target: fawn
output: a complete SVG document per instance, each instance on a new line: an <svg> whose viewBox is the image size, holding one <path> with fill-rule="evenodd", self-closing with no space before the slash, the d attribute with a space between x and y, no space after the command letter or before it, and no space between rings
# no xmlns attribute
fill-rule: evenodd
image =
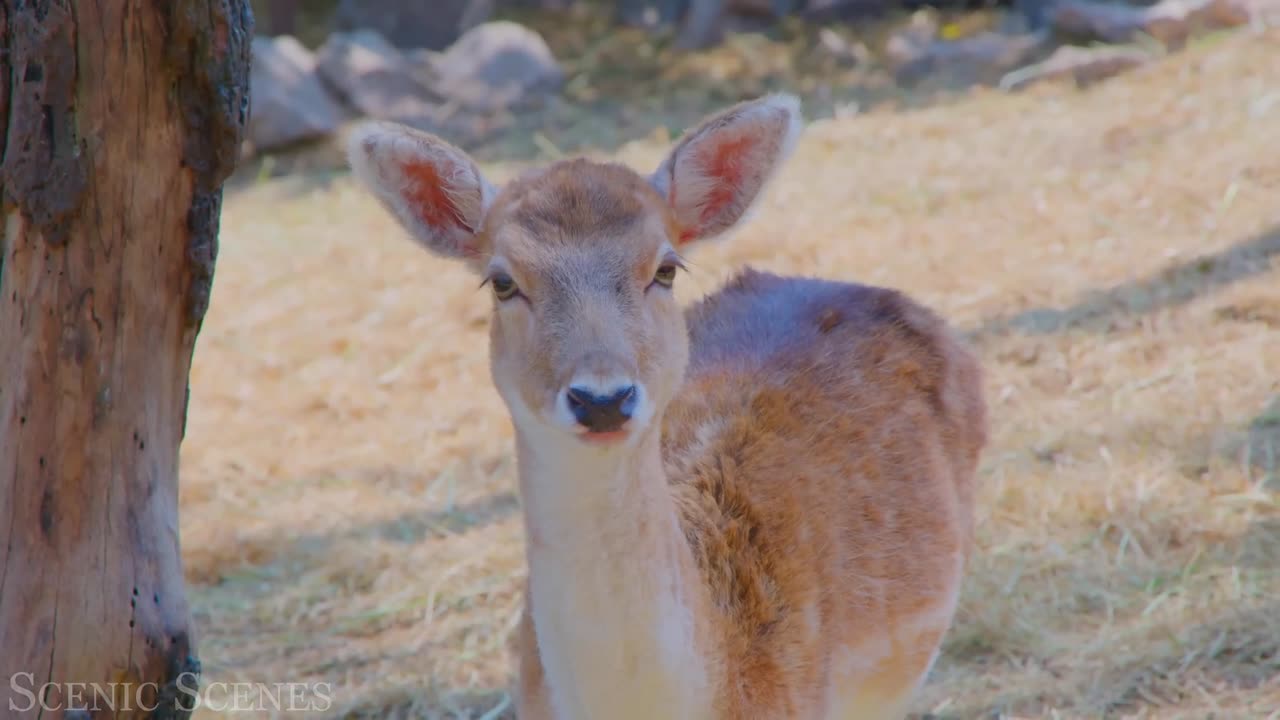
<svg viewBox="0 0 1280 720"><path fill-rule="evenodd" d="M460 259L483 277L493 298L490 334L491 377L513 420L529 569L523 618L514 639L519 659L517 710L523 720L900 718L928 672L952 620L971 543L974 475L988 429L978 361L937 315L894 290L747 270L684 313L671 293L688 246L720 235L742 220L794 145L801 127L798 99L774 94L725 109L686 134L647 178L624 166L578 159L556 162L495 189L466 154L438 137L388 122L366 121L352 133L347 152L355 175L420 243L435 254Z"/></svg>

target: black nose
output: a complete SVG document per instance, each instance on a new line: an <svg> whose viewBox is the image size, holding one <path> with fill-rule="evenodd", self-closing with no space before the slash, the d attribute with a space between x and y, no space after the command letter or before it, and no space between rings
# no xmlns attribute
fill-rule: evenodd
<svg viewBox="0 0 1280 720"><path fill-rule="evenodd" d="M567 392L568 405L579 423L592 432L609 432L617 430L631 417L636 405L636 389L634 385L629 385L618 390L611 395L601 396L581 387L570 387Z"/></svg>

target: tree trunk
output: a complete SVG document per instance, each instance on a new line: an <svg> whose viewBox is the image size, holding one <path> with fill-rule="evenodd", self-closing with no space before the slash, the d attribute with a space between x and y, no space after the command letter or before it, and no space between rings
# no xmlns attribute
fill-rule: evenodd
<svg viewBox="0 0 1280 720"><path fill-rule="evenodd" d="M234 165L248 108L248 70L253 21L247 0L167 0L124 2L0 0L0 189L3 229L0 263L0 716L7 718L181 718L189 715L200 671L183 583L178 530L178 451L185 424L188 374L193 345L209 300L223 183Z"/></svg>

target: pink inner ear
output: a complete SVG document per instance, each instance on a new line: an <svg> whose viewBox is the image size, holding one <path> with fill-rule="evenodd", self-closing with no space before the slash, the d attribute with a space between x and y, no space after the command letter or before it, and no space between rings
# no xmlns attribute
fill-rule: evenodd
<svg viewBox="0 0 1280 720"><path fill-rule="evenodd" d="M405 191L405 198L419 218L427 227L437 230L450 231L461 229L473 234L477 229L471 227L463 216L445 188L440 170L432 163L424 162L410 162L401 164L401 170L408 182Z"/></svg>
<svg viewBox="0 0 1280 720"><path fill-rule="evenodd" d="M681 232L679 242L687 242L705 234L729 206L733 204L742 190L745 170L743 160L755 139L747 132L740 131L733 136L724 138L716 138L717 142L708 143L708 147L696 150L694 166L704 175L707 187L706 196L702 201L696 227L686 227ZM720 130L720 134L728 135L727 130Z"/></svg>

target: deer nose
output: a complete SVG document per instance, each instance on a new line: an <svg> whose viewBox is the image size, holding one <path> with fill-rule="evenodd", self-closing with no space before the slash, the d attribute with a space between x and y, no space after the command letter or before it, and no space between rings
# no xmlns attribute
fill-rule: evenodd
<svg viewBox="0 0 1280 720"><path fill-rule="evenodd" d="M592 390L581 386L570 386L566 392L568 405L578 423L592 432L604 433L618 430L631 418L637 403L636 387L632 383L607 394L599 395Z"/></svg>

